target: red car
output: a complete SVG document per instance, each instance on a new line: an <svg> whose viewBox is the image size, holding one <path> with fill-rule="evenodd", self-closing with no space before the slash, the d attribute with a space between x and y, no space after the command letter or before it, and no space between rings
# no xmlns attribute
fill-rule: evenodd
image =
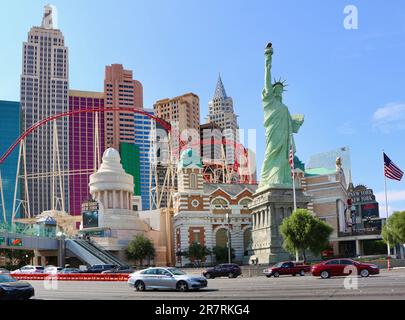
<svg viewBox="0 0 405 320"><path fill-rule="evenodd" d="M311 268L309 265L291 262L281 262L271 267L266 269L262 272L266 275L266 277L270 278L271 276L278 277L281 275L290 275L295 276L299 274L300 276L304 276L306 272L310 272Z"/></svg>
<svg viewBox="0 0 405 320"><path fill-rule="evenodd" d="M362 263L355 261L351 259L332 259L313 266L311 270L313 276L320 277L324 279L329 278L333 276L346 276L351 275L352 271L357 270L357 274L363 277L367 277L370 275L375 275L379 274L379 267L373 264Z"/></svg>

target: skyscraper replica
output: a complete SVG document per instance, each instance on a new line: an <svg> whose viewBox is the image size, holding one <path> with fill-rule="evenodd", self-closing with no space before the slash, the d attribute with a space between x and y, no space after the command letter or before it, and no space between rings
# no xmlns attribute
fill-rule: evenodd
<svg viewBox="0 0 405 320"><path fill-rule="evenodd" d="M135 145L139 147L140 180L134 182L140 184L140 189L142 200L142 210L149 210L150 208L150 155L152 135L154 131L155 123L152 119L142 114L135 114L135 128L134 126L135 134ZM152 115L154 115L153 109L144 109L144 111Z"/></svg>
<svg viewBox="0 0 405 320"><path fill-rule="evenodd" d="M68 96L69 84L68 61L68 49L65 45L64 37L61 31L57 29L55 7L46 5L41 27L32 27L28 35L28 40L23 45L23 63L21 79L21 95L22 131L26 130L38 121L53 115L68 112ZM26 205L34 216L46 210L55 209L68 211L68 178L61 176L62 182L58 184L59 188L53 188L55 180L53 176L55 163L53 159L58 158L61 172L66 172L68 168L69 148L68 117L56 120L57 132L57 145L53 138L55 123L51 122L39 128L26 138L26 158L28 181L28 189L29 199L25 199ZM59 148L54 148L55 144Z"/></svg>
<svg viewBox="0 0 405 320"><path fill-rule="evenodd" d="M181 96L159 100L154 105L155 115L171 124L172 130L172 155L177 161L185 143L190 142L195 142L199 140L200 120L200 110L199 97L193 93L188 93ZM199 154L199 143L192 146ZM191 136L193 132L198 136Z"/></svg>
<svg viewBox="0 0 405 320"><path fill-rule="evenodd" d="M104 113L85 112L69 117L69 207L71 215L81 215L81 204L90 198L88 183L88 176L97 170L104 148ZM73 112L92 109L104 108L104 92L92 92L73 90L69 90L69 110Z"/></svg>
<svg viewBox="0 0 405 320"><path fill-rule="evenodd" d="M13 101L6 101L0 100L0 112L1 116L0 137L0 152L2 155L14 141L19 134L20 124L20 103ZM1 172L0 179L2 179L2 184L4 195L4 199L0 196L0 212L4 213L0 217L0 223L10 223L12 219L11 215L14 193L14 187L18 157L18 152L14 151L10 156L6 162L1 165ZM20 197L18 193L16 197Z"/></svg>
<svg viewBox="0 0 405 320"><path fill-rule="evenodd" d="M222 129L224 138L226 142L225 146L226 160L226 164L231 164L232 166L235 162L235 143L239 143L239 128L237 120L237 115L234 113L233 102L232 98L227 96L221 77L219 76L214 95L213 99L209 103L209 113L206 119L208 123L212 122L217 124Z"/></svg>
<svg viewBox="0 0 405 320"><path fill-rule="evenodd" d="M105 104L106 108L118 108L143 109L143 89L142 84L138 81L133 79L133 72L130 70L125 70L122 64L114 64L110 66L106 66L105 73L104 89L105 95ZM109 112L106 114L105 129L105 140L106 148L112 147L119 151L120 143L127 143L134 144L134 122L135 120L133 112L121 111L123 112Z"/></svg>

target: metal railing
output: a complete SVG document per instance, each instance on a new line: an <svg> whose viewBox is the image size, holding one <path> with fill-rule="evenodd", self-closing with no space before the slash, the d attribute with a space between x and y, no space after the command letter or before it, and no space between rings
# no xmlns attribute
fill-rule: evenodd
<svg viewBox="0 0 405 320"><path fill-rule="evenodd" d="M339 237L349 237L354 236L373 235L381 235L381 229L377 228L369 228L367 229L362 229L354 230L350 232L340 232L338 233Z"/></svg>
<svg viewBox="0 0 405 320"><path fill-rule="evenodd" d="M13 223L15 224L0 224L0 233L5 233L18 234L24 236L38 237L47 238L56 238L56 229L52 228L48 228L42 225L32 225L17 223Z"/></svg>

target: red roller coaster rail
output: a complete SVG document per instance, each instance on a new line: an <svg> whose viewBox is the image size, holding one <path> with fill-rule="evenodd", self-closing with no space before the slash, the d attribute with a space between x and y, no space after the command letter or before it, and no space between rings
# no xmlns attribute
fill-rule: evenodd
<svg viewBox="0 0 405 320"><path fill-rule="evenodd" d="M170 131L171 129L171 125L165 121L140 109L126 108L93 108L95 109L90 109L76 110L54 115L47 118L39 121L32 126L23 133L20 136L8 149L2 156L0 159L0 164L3 164L8 157L11 153L20 143L24 139L38 128L44 125L49 122L60 118L74 116L78 114L87 113L95 113L118 112L131 112L135 114L141 114L146 116L152 119L156 122L160 124L165 130Z"/></svg>

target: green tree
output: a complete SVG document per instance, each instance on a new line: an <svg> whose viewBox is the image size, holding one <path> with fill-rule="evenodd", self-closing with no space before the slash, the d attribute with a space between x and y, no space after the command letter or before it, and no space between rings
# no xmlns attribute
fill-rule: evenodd
<svg viewBox="0 0 405 320"><path fill-rule="evenodd" d="M148 260L148 264L150 264L150 260L155 257L155 249L152 241L144 236L139 234L135 236L133 240L129 243L127 249L126 248L127 257L132 260L139 261L139 265L142 266L142 264L143 260L147 258Z"/></svg>
<svg viewBox="0 0 405 320"><path fill-rule="evenodd" d="M221 263L228 262L229 257L228 256L228 249L227 247L217 246L212 249L215 258L217 263ZM232 247L231 249L231 258L234 259L235 259L235 251Z"/></svg>
<svg viewBox="0 0 405 320"><path fill-rule="evenodd" d="M211 252L206 246L202 246L202 245L196 242L193 242L185 253L185 257L187 257L190 261L194 262L194 261L199 265L201 265L201 262L205 260L206 256L211 254Z"/></svg>
<svg viewBox="0 0 405 320"><path fill-rule="evenodd" d="M301 252L304 258L306 262L306 252L309 251L315 255L319 255L324 250L329 247L329 238L333 230L333 228L318 218L314 216L306 209L299 209L294 211L292 215L284 220L280 227L280 232L283 237L283 247L289 252L293 254Z"/></svg>
<svg viewBox="0 0 405 320"><path fill-rule="evenodd" d="M405 244L405 211L400 212L396 212L391 215L387 221L387 222L383 227L382 232L382 236L385 243L389 243L391 247L392 247L398 244Z"/></svg>
<svg viewBox="0 0 405 320"><path fill-rule="evenodd" d="M8 249L0 249L0 256L5 256L6 260L10 260L11 266L21 267L30 264L33 257L35 256L33 251L28 250Z"/></svg>

